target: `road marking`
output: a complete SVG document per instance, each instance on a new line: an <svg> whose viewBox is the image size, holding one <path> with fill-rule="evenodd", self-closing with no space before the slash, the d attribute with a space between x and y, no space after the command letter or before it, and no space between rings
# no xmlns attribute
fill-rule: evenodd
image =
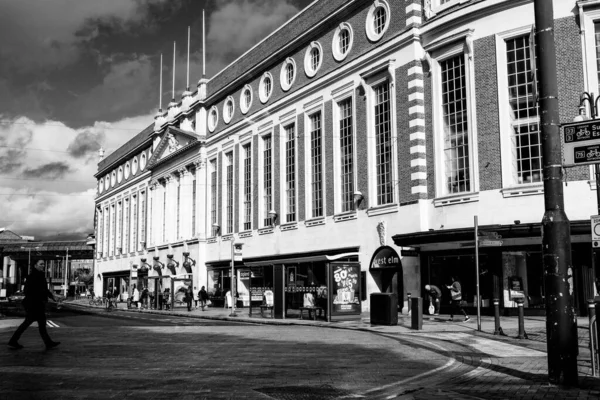
<svg viewBox="0 0 600 400"><path fill-rule="evenodd" d="M52 321L48 320L47 321L47 326L55 328L59 328L60 326Z"/></svg>
<svg viewBox="0 0 600 400"><path fill-rule="evenodd" d="M484 354L499 358L516 357L547 357L546 353L536 350L514 345L496 340L487 339L463 333L432 334L428 333L423 333L418 336L425 336L437 339L459 343L472 348Z"/></svg>

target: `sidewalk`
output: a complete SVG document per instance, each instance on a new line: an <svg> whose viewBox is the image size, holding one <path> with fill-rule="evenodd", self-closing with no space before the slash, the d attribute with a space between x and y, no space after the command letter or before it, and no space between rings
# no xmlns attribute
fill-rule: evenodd
<svg viewBox="0 0 600 400"><path fill-rule="evenodd" d="M183 317L278 325L304 325L335 329L361 330L393 337L406 341L429 342L442 341L451 350L449 356L468 368L464 374L453 380L443 380L443 373L427 385L420 384L406 385L396 398L403 399L512 399L600 399L600 379L592 377L590 357L588 319L584 317L578 317L579 354L577 359L579 378L579 387L567 387L549 384L546 339L545 317L526 317L524 321L527 339L518 339L518 317L501 317L500 324L506 336L494 335L495 326L494 317L481 316L481 331L478 330L476 315L466 322L461 319L449 322L449 316L423 316L423 330L411 330L411 317L400 313L397 326L371 325L369 313L363 313L358 320L328 322L321 320L301 320L297 318L275 319L260 317L260 310L250 318L248 308L238 309L235 317L230 316L230 309L208 307L205 312L196 308L189 312L184 307L173 310L126 310L126 303L119 303L119 310L128 312L133 319L140 313L150 313ZM93 307L85 300L64 302L66 306L95 313L105 313L104 307Z"/></svg>

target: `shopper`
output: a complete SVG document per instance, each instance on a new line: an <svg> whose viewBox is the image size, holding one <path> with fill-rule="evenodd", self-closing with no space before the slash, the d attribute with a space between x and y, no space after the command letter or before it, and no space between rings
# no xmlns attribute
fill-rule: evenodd
<svg viewBox="0 0 600 400"><path fill-rule="evenodd" d="M194 308L197 309L198 307L199 295L199 291L197 291L197 287L194 287L193 294L194 304Z"/></svg>
<svg viewBox="0 0 600 400"><path fill-rule="evenodd" d="M139 308L140 294L135 284L133 285L132 302L136 308Z"/></svg>
<svg viewBox="0 0 600 400"><path fill-rule="evenodd" d="M191 284L186 287L184 296L187 306L189 313L192 309L193 293L193 292Z"/></svg>
<svg viewBox="0 0 600 400"><path fill-rule="evenodd" d="M431 304L433 304L434 308L434 315L437 316L439 315L440 306L442 293L438 286L427 284L429 285L425 285L425 288L428 292L430 299Z"/></svg>
<svg viewBox="0 0 600 400"><path fill-rule="evenodd" d="M454 276L451 277L452 283L450 286L447 286L451 293L451 299L452 305L450 317L449 321L453 321L454 314L462 313L465 317L464 321L467 322L470 318L464 309L461 304L462 302L462 297L461 284L456 280Z"/></svg>
<svg viewBox="0 0 600 400"><path fill-rule="evenodd" d="M142 309L147 309L148 307L148 302L149 292L147 288L147 287L144 286L140 296L141 298L141 303Z"/></svg>
<svg viewBox="0 0 600 400"><path fill-rule="evenodd" d="M57 341L52 341L48 334L46 326L46 321L45 308L48 297L56 301L54 294L49 290L44 272L45 262L42 260L38 260L31 272L26 279L24 291L25 295L23 302L26 314L25 319L12 336L8 343L9 348L20 349L24 347L17 342L26 329L35 321L37 321L40 335L48 350L61 344Z"/></svg>
<svg viewBox="0 0 600 400"><path fill-rule="evenodd" d="M198 295L202 311L204 311L207 304L207 302L209 298L208 294L205 289L205 286L202 286L200 292L199 290Z"/></svg>

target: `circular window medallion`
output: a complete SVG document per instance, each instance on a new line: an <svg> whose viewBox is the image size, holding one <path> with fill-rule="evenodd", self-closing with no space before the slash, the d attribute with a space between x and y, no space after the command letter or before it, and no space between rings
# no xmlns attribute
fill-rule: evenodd
<svg viewBox="0 0 600 400"><path fill-rule="evenodd" d="M307 76L310 77L314 77L321 66L323 57L322 56L323 53L321 45L317 42L312 42L308 47L305 53L304 62L304 69Z"/></svg>
<svg viewBox="0 0 600 400"><path fill-rule="evenodd" d="M130 175L130 164L131 163L127 162L124 169L124 175L125 179L128 179Z"/></svg>
<svg viewBox="0 0 600 400"><path fill-rule="evenodd" d="M366 33L369 40L374 42L380 40L389 27L390 19L390 8L386 0L376 0L370 8L368 12L365 25L366 29Z"/></svg>
<svg viewBox="0 0 600 400"><path fill-rule="evenodd" d="M289 90L294 82L296 77L296 65L294 59L290 57L288 57L283 64L281 68L280 75L280 84L283 91Z"/></svg>
<svg viewBox="0 0 600 400"><path fill-rule="evenodd" d="M119 167L117 175L117 179L118 183L121 183L124 173L122 165L121 167Z"/></svg>
<svg viewBox="0 0 600 400"><path fill-rule="evenodd" d="M245 85L241 93L240 98L240 109L243 114L246 114L249 110L252 104L253 96L253 94L252 89L250 85Z"/></svg>
<svg viewBox="0 0 600 400"><path fill-rule="evenodd" d="M134 157L132 163L132 173L134 176L137 172L138 168L138 161L136 157Z"/></svg>
<svg viewBox="0 0 600 400"><path fill-rule="evenodd" d="M116 183L117 178L116 175L116 171L113 171L111 174L111 186L114 187Z"/></svg>
<svg viewBox="0 0 600 400"><path fill-rule="evenodd" d="M98 193L102 193L102 192L104 188L103 178L102 180L101 178L98 182Z"/></svg>
<svg viewBox="0 0 600 400"><path fill-rule="evenodd" d="M146 152L142 153L140 160L140 170L144 170L144 169L146 165Z"/></svg>
<svg viewBox="0 0 600 400"><path fill-rule="evenodd" d="M218 111L216 107L217 106L212 106L209 112L208 119L208 128L210 132L214 131L217 125L218 121Z"/></svg>
<svg viewBox="0 0 600 400"><path fill-rule="evenodd" d="M107 175L104 180L105 191L106 189L107 191L110 187L110 177L111 176Z"/></svg>
<svg viewBox="0 0 600 400"><path fill-rule="evenodd" d="M235 107L233 99L231 96L228 96L224 103L223 108L223 118L225 123L229 123L231 120L233 116L235 109Z"/></svg>
<svg viewBox="0 0 600 400"><path fill-rule="evenodd" d="M265 72L262 77L259 84L259 98L262 103L266 103L270 97L272 93L273 85L273 78L270 72Z"/></svg>
<svg viewBox="0 0 600 400"><path fill-rule="evenodd" d="M339 25L335 32L333 36L332 47L333 56L336 61L343 61L347 56L352 49L353 41L353 31L351 25L345 22Z"/></svg>

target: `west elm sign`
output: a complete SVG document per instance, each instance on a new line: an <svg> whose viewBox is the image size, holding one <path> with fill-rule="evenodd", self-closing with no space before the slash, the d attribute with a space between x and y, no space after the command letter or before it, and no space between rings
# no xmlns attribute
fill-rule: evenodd
<svg viewBox="0 0 600 400"><path fill-rule="evenodd" d="M400 257L396 251L392 248L388 246L380 246L374 253L370 265L370 269L396 269L401 267Z"/></svg>

